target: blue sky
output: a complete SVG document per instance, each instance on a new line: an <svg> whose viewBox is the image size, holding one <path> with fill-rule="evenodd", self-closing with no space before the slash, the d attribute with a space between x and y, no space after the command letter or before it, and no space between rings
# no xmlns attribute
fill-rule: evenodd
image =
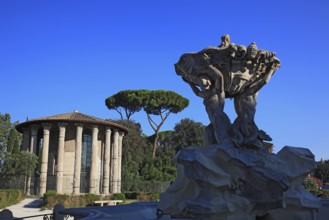
<svg viewBox="0 0 329 220"><path fill-rule="evenodd" d="M118 119L119 115L114 111L109 111L104 103L105 99L121 90L132 89L157 89L172 90L182 95L190 100L190 106L178 115L171 115L164 125L162 130L172 129L177 122L187 117L207 125L209 121L201 99L195 96L189 87L175 73L173 66L183 53L198 51L208 46L216 46L220 44L220 35L230 34L232 43L248 45L255 40L259 48L277 52L277 56L281 61L281 67L274 75L270 81L259 93L256 120L257 125L272 136L276 152L286 145L310 148L317 160L329 158L329 100L328 96L329 78L329 4L327 0L309 1L304 0L280 1L222 1L214 0L192 1L188 0L128 1L90 1L68 1L0 0L0 73L1 81L0 92L1 98L0 113L10 113L13 121L30 119L70 112L76 109L80 112L102 118ZM148 135L153 134L144 113L140 112L132 118L141 123L144 131ZM227 100L225 109L232 121L236 117L231 101Z"/></svg>

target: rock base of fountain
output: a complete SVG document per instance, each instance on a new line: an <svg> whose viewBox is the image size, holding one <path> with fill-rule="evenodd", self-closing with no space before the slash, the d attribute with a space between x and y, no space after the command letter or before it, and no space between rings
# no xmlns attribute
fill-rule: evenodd
<svg viewBox="0 0 329 220"><path fill-rule="evenodd" d="M173 217L181 218L237 220L241 219L245 220L264 219L287 219L286 215L292 217L288 219L310 219L320 207L320 201L314 196L305 190L303 183L306 177L313 169L315 165L314 156L308 149L286 146L277 154L273 154L263 151L249 149L235 148L227 144L213 145L204 148L192 147L187 148L178 153L174 159L178 169L178 175L175 181L161 196L158 208L165 214L169 214Z"/></svg>

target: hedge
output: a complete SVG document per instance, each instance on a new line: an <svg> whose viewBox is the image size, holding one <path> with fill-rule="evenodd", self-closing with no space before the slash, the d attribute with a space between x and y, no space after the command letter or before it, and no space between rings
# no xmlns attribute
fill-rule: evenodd
<svg viewBox="0 0 329 220"><path fill-rule="evenodd" d="M24 196L23 195L23 191L18 189L0 189L0 209L3 209L7 207L18 203L23 200Z"/></svg>
<svg viewBox="0 0 329 220"><path fill-rule="evenodd" d="M137 192L117 193L113 194L109 196L104 196L92 194L87 194L75 196L62 194L57 194L55 190L48 190L44 195L42 209L50 209L54 208L54 206L58 204L62 204L66 208L83 207L90 206L94 205L94 202L98 200L124 200L128 199L140 201L144 202L153 201L159 201L159 193L141 193Z"/></svg>
<svg viewBox="0 0 329 220"><path fill-rule="evenodd" d="M72 196L64 194L57 194L55 190L48 190L44 195L42 208L45 209L50 209L54 208L55 205L60 204L61 204L66 208L84 207L92 205L96 200L100 200L102 196L93 194L87 194L75 196Z"/></svg>

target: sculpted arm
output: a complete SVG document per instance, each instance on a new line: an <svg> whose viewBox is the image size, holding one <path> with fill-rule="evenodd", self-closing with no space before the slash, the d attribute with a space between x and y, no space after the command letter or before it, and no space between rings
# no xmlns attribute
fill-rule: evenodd
<svg viewBox="0 0 329 220"><path fill-rule="evenodd" d="M192 89L194 93L198 96L202 98L204 98L204 95L203 94L197 87L194 83L188 82L188 83Z"/></svg>
<svg viewBox="0 0 329 220"><path fill-rule="evenodd" d="M217 90L221 93L224 92L224 79L223 75L216 67L212 65L210 56L205 53L202 56L202 58L208 66L210 70L208 71L209 75L214 75L215 77L215 86ZM212 78L214 77L209 77Z"/></svg>
<svg viewBox="0 0 329 220"><path fill-rule="evenodd" d="M209 65L210 70L211 69L214 74L216 78L215 85L219 92L224 92L224 81L223 74L216 68L212 65Z"/></svg>

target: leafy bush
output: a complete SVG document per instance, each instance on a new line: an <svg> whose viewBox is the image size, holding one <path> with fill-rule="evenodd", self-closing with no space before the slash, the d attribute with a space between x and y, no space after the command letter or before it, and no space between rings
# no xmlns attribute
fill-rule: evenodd
<svg viewBox="0 0 329 220"><path fill-rule="evenodd" d="M311 191L309 192L315 195L322 198L329 198L329 190L318 190L314 191Z"/></svg>
<svg viewBox="0 0 329 220"><path fill-rule="evenodd" d="M320 197L324 197L329 198L329 190L322 190L321 193L322 191L322 196Z"/></svg>
<svg viewBox="0 0 329 220"><path fill-rule="evenodd" d="M66 204L67 206L68 196L69 195L57 194L56 190L49 190L44 194L43 199L43 203L42 208L47 209L51 209L57 204L61 204L65 206Z"/></svg>
<svg viewBox="0 0 329 220"><path fill-rule="evenodd" d="M3 189L1 190L0 191L0 209L6 208L7 207L11 205L17 204L18 203L24 198L22 190L14 189Z"/></svg>
<svg viewBox="0 0 329 220"><path fill-rule="evenodd" d="M141 193L137 196L137 200L139 201L146 202L155 201L159 201L160 195L160 193Z"/></svg>
<svg viewBox="0 0 329 220"><path fill-rule="evenodd" d="M55 190L49 190L45 193L44 194L43 199L44 201L48 199L47 198L56 196L57 195L57 191Z"/></svg>
<svg viewBox="0 0 329 220"><path fill-rule="evenodd" d="M318 186L316 181L314 179L310 178L306 178L304 181L304 185L306 190L310 192L315 191L319 190L318 189Z"/></svg>
<svg viewBox="0 0 329 220"><path fill-rule="evenodd" d="M76 196L71 196L63 194L58 194L53 190L49 190L51 191L47 191L44 195L42 208L46 209L50 209L54 208L54 206L58 204L62 204L65 208L84 207L89 206L94 204L94 201L102 199L100 195L91 194L87 194Z"/></svg>
<svg viewBox="0 0 329 220"><path fill-rule="evenodd" d="M125 198L127 199L131 199L134 200L138 198L136 197L140 194L137 192L125 192L124 195L125 193Z"/></svg>
<svg viewBox="0 0 329 220"><path fill-rule="evenodd" d="M88 193L84 195L83 196L87 207L87 205L91 205L95 202L94 201L100 200L102 198L100 197L102 196L98 195Z"/></svg>
<svg viewBox="0 0 329 220"><path fill-rule="evenodd" d="M147 194L142 193L138 195L137 198L138 201L146 202L150 201L150 196Z"/></svg>
<svg viewBox="0 0 329 220"><path fill-rule="evenodd" d="M160 193L152 193L148 194L150 195L150 201L159 201L160 197Z"/></svg>
<svg viewBox="0 0 329 220"><path fill-rule="evenodd" d="M111 199L114 200L125 200L126 198L124 193L116 193L112 195L111 194Z"/></svg>

